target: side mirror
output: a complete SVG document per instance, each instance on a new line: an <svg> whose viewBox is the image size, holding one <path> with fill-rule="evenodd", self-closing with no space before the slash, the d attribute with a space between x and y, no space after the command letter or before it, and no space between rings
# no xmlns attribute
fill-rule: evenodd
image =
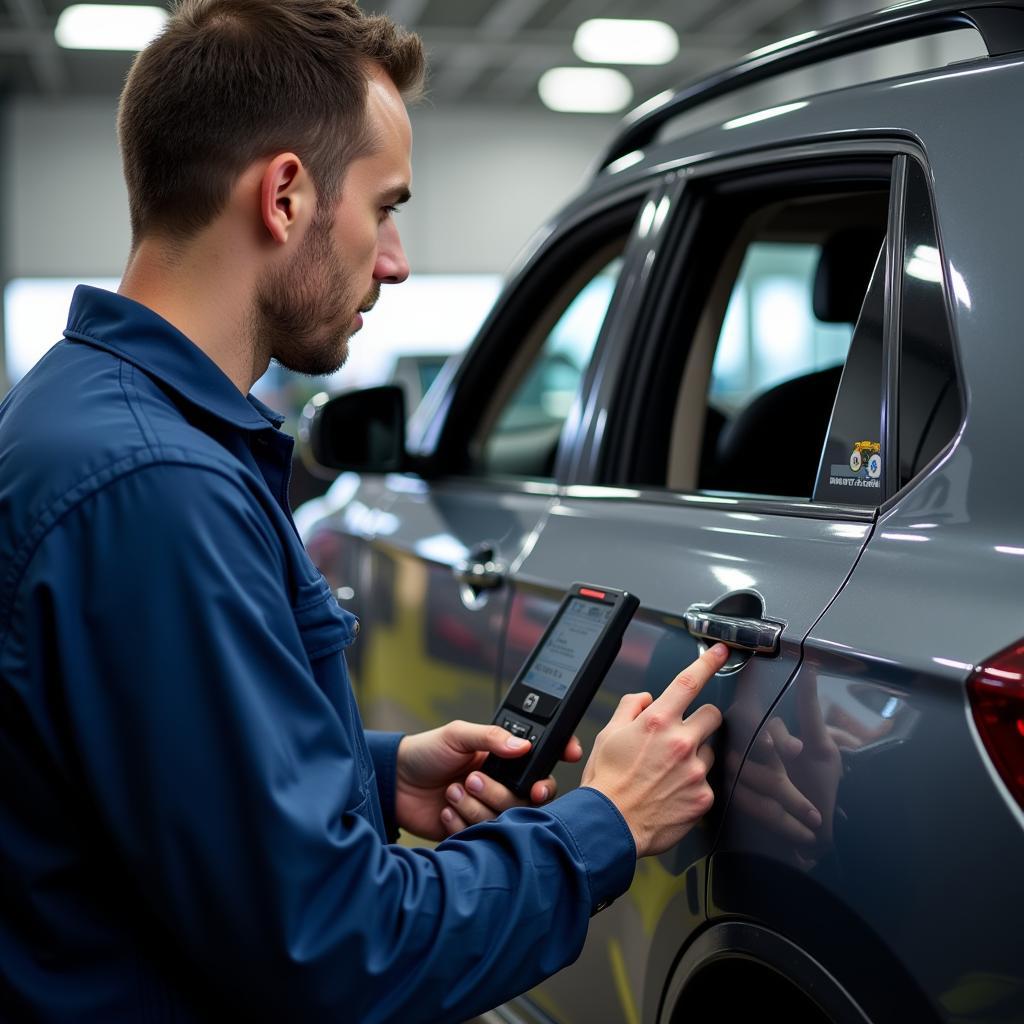
<svg viewBox="0 0 1024 1024"><path fill-rule="evenodd" d="M407 467L405 402L402 389L394 384L348 392L329 399L326 394L318 394L305 406L299 424L300 455L310 472L322 478L332 479L341 470L369 473L401 472Z"/></svg>

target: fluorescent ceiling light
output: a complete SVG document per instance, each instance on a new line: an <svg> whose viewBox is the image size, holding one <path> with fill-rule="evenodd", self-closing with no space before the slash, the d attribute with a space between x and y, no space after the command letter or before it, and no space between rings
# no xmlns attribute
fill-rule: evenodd
<svg viewBox="0 0 1024 1024"><path fill-rule="evenodd" d="M632 101L633 89L627 77L617 70L601 68L577 68L563 67L550 69L541 76L538 85L538 91L542 100L550 109L561 112L607 113L620 111Z"/></svg>
<svg viewBox="0 0 1024 1024"><path fill-rule="evenodd" d="M671 26L661 21L625 19L591 19L582 23L575 34L573 45L574 51L580 59L593 63L613 63L643 65L659 65L669 63L677 56L679 49L678 36Z"/></svg>
<svg viewBox="0 0 1024 1024"><path fill-rule="evenodd" d="M55 40L63 48L80 49L132 51L141 50L159 34L168 20L168 12L161 7L96 4L77 4L68 7L60 14L55 30Z"/></svg>

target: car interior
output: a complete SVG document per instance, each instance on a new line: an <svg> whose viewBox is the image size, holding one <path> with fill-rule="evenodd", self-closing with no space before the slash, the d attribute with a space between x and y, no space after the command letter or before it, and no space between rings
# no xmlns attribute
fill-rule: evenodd
<svg viewBox="0 0 1024 1024"><path fill-rule="evenodd" d="M888 193L878 192L785 201L752 214L735 239L712 286L696 330L676 403L666 482L670 490L702 490L779 495L810 499L843 370L842 362L800 374L753 395L747 403L731 413L708 398L715 351L720 342L727 307L745 254L754 242L816 244L820 249L809 298L815 319L822 324L856 324L885 236Z"/></svg>

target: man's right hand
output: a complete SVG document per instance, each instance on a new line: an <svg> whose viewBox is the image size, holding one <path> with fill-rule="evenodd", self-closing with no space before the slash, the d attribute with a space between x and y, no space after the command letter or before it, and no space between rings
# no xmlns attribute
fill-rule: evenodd
<svg viewBox="0 0 1024 1024"><path fill-rule="evenodd" d="M583 773L582 784L600 791L618 807L633 834L638 856L658 854L674 846L711 807L714 797L706 778L715 757L707 741L722 722L722 714L714 705L704 705L684 720L683 714L714 674L720 670L728 658L728 647L718 643L682 671L656 700L647 693L624 695L608 724L596 738L594 748Z"/></svg>

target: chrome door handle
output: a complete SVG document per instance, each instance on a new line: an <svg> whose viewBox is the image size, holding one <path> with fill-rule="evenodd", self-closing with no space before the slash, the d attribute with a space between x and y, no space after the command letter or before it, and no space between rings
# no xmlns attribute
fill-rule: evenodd
<svg viewBox="0 0 1024 1024"><path fill-rule="evenodd" d="M483 561L466 560L458 563L453 568L453 575L460 584L470 587L477 591L499 588L504 582L507 569L502 563L491 560Z"/></svg>
<svg viewBox="0 0 1024 1024"><path fill-rule="evenodd" d="M765 620L716 614L694 606L685 613L684 618L689 633L696 638L712 642L722 642L736 649L757 654L774 655L778 653L781 634L783 630L783 625Z"/></svg>
<svg viewBox="0 0 1024 1024"><path fill-rule="evenodd" d="M456 580L461 586L470 588L474 594L500 587L503 583L507 572L507 567L495 558L495 548L493 542L486 541L475 545L468 551L465 559L457 563L453 568L453 574Z"/></svg>

